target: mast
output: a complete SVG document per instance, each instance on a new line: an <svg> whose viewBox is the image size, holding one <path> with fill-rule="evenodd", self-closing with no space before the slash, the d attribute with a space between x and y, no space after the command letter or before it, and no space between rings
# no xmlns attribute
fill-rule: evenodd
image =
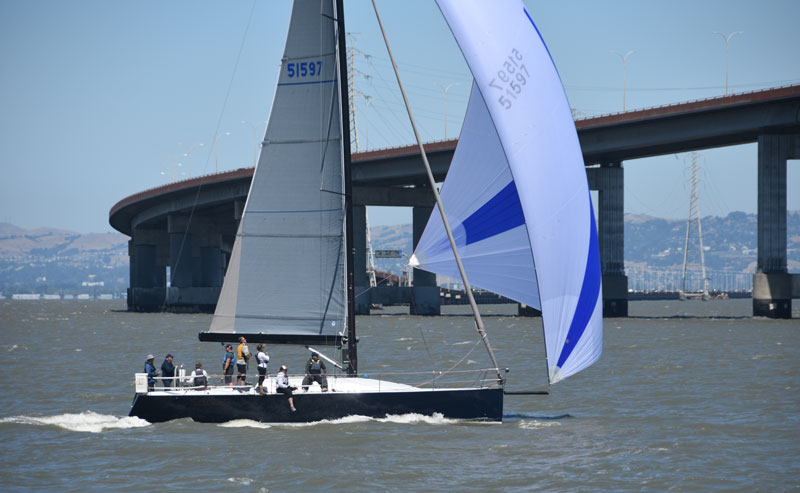
<svg viewBox="0 0 800 493"><path fill-rule="evenodd" d="M354 376L357 372L357 346L355 320L354 267L353 224L353 205L351 167L351 160L348 81L347 76L347 59L343 0L336 0L334 13L337 26L338 58L339 63L338 72L340 99L340 106L344 179L345 207L345 232L347 287L347 332L346 336L347 348L345 353L347 373Z"/></svg>

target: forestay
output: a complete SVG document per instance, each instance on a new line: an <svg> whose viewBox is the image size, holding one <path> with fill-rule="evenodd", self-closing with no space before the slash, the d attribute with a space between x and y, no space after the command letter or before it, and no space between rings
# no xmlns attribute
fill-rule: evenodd
<svg viewBox="0 0 800 493"><path fill-rule="evenodd" d="M497 2L437 0L440 7L468 63L475 80L458 145L441 194L470 283L542 310L550 381L554 383L585 368L598 359L602 349L602 289L597 234L581 151L567 99L552 59L528 11L519 1ZM411 261L412 265L451 277L459 277L439 214L432 214Z"/></svg>
<svg viewBox="0 0 800 493"><path fill-rule="evenodd" d="M209 333L200 334L203 340L218 340L233 333L249 335L248 340L326 343L344 330L346 315L346 293L344 224L345 213L336 36L332 2L295 2L275 96L259 161L252 182L221 294Z"/></svg>

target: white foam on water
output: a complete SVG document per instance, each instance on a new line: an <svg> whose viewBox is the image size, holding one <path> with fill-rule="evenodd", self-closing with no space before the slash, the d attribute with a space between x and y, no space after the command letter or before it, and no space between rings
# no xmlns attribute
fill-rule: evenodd
<svg viewBox="0 0 800 493"><path fill-rule="evenodd" d="M332 424L346 424L367 422L373 420L373 418L359 415L352 415L336 419L327 419L318 421L302 423L280 423L279 426L296 427L305 427Z"/></svg>
<svg viewBox="0 0 800 493"><path fill-rule="evenodd" d="M751 358L752 360L773 359L779 359L779 356L770 354L757 354Z"/></svg>
<svg viewBox="0 0 800 493"><path fill-rule="evenodd" d="M561 426L561 423L554 421L542 421L534 420L530 421L524 420L520 420L518 423L518 427L523 429L534 430L544 428L548 428L554 426Z"/></svg>
<svg viewBox="0 0 800 493"><path fill-rule="evenodd" d="M53 416L14 416L0 419L0 423L12 423L45 426L56 426L71 431L98 433L108 430L135 428L149 426L149 422L137 417L119 417L111 415L99 414L91 411L87 411L79 414L64 414Z"/></svg>
<svg viewBox="0 0 800 493"><path fill-rule="evenodd" d="M420 423L440 425L443 424L452 424L460 422L456 419L445 418L441 413L435 413L431 416L412 413L399 415L389 415L385 418L376 419L376 421L406 424L415 424Z"/></svg>
<svg viewBox="0 0 800 493"><path fill-rule="evenodd" d="M219 424L218 426L228 428L248 428L246 427L254 428L265 429L273 427L271 424L264 423L256 421L245 419L238 419Z"/></svg>
<svg viewBox="0 0 800 493"><path fill-rule="evenodd" d="M232 477L227 479L228 482L230 482L247 486L251 485L253 481L253 479L244 477L245 478L234 478Z"/></svg>
<svg viewBox="0 0 800 493"><path fill-rule="evenodd" d="M343 424L348 424L370 422L406 424L429 424L440 425L457 423L461 420L446 418L441 413L434 413L432 416L410 413L401 415L388 415L384 418L376 418L360 415L352 415L337 419L325 420L303 423L274 423L275 426L288 427L305 427L334 424L338 425Z"/></svg>

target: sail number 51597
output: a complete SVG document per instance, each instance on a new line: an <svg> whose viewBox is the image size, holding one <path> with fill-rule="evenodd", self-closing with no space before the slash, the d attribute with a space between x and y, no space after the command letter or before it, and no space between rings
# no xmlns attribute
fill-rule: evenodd
<svg viewBox="0 0 800 493"><path fill-rule="evenodd" d="M503 109L510 109L523 91L529 77L529 73L523 61L523 56L515 47L508 56L504 60L501 67L497 72L497 76L492 79L489 86L499 91L496 99Z"/></svg>
<svg viewBox="0 0 800 493"><path fill-rule="evenodd" d="M322 61L301 62L287 63L287 74L289 78L293 78L297 77L301 78L306 77L313 77L321 75Z"/></svg>

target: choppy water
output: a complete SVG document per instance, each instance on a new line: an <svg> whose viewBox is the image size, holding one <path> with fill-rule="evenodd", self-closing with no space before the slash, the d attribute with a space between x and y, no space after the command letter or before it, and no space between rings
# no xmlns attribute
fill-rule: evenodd
<svg viewBox="0 0 800 493"><path fill-rule="evenodd" d="M200 359L213 371L221 357L220 345L197 342L196 333L208 327L208 315L126 314L123 303L96 301L0 301L0 345L6 370L0 402L0 475L3 490L235 490L239 491L390 490L476 490L481 491L556 490L783 490L800 488L800 321L751 319L750 299L707 302L633 302L630 308L632 318L606 320L604 356L594 367L551 388L551 396L507 396L503 424L480 424L409 415L379 420L358 417L305 425L267 425L242 420L214 426L184 420L154 425L127 416L133 393L133 372L141 370L145 354L153 352L158 366L168 351L186 365ZM362 372L420 369L445 368L464 357L476 341L470 318L461 316L423 318L396 314L358 318ZM539 320L507 316L510 307L488 307L485 324L515 390L543 388L545 379ZM306 359L302 351L270 346L273 367L284 362L299 369ZM465 359L468 369L489 366L480 346Z"/></svg>

